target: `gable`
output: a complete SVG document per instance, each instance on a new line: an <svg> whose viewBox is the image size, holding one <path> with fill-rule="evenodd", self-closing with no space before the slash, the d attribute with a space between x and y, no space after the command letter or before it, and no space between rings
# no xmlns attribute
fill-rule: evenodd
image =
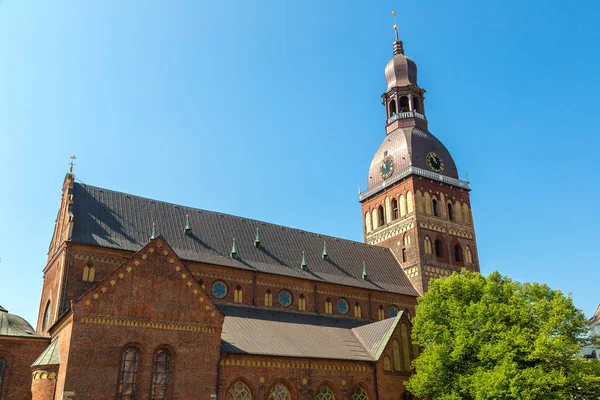
<svg viewBox="0 0 600 400"><path fill-rule="evenodd" d="M222 326L223 315L163 238L159 236L151 241L114 271L93 287L76 302L78 309L82 309L83 321L100 323L169 329L204 330Z"/></svg>

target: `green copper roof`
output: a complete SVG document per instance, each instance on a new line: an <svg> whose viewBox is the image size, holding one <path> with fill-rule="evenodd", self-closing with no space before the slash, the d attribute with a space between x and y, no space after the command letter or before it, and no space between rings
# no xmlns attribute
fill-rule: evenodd
<svg viewBox="0 0 600 400"><path fill-rule="evenodd" d="M40 337L26 320L16 315L8 313L6 309L0 306L0 336L9 336L32 337Z"/></svg>
<svg viewBox="0 0 600 400"><path fill-rule="evenodd" d="M59 351L59 341L57 336L50 344L34 362L31 367L39 366L52 365L56 365L60 364Z"/></svg>

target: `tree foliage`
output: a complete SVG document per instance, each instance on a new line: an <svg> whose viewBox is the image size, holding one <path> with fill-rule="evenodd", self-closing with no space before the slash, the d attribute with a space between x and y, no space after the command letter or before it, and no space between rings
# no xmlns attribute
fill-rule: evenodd
<svg viewBox="0 0 600 400"><path fill-rule="evenodd" d="M487 277L464 270L449 277L432 281L426 294L419 300L413 327L413 339L421 348L421 353L415 361L415 373L406 385L415 396L439 400L462 399L521 399L525 400L544 399L598 399L600 395L600 367L598 362L584 359L579 356L582 347L596 340L590 336L588 323L583 313L575 307L570 297L541 284L517 283L495 272Z"/></svg>

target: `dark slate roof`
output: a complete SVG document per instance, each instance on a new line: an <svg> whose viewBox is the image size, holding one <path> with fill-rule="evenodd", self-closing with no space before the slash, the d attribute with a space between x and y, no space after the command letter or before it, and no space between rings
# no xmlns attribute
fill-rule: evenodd
<svg viewBox="0 0 600 400"><path fill-rule="evenodd" d="M50 344L34 362L30 367L51 365L56 365L60 364L59 351L59 341L57 336Z"/></svg>
<svg viewBox="0 0 600 400"><path fill-rule="evenodd" d="M30 337L40 337L26 320L17 315L8 313L6 309L0 306L0 336L7 336Z"/></svg>
<svg viewBox="0 0 600 400"><path fill-rule="evenodd" d="M219 304L218 306L225 316L222 334L221 348L226 353L296 357L366 361L378 360L374 353L364 344L371 343L387 343L390 328L400 317L374 323L363 320L336 317L323 315L236 305ZM362 333L368 333L366 338L361 337ZM384 324L388 329L381 329Z"/></svg>
<svg viewBox="0 0 600 400"><path fill-rule="evenodd" d="M225 214L171 204L79 183L74 183L74 228L71 240L78 243L94 245L136 252L148 243L154 222L156 235L162 235L181 259L313 280L416 296L418 294L389 249ZM238 260L230 257L233 236L236 240ZM192 232L188 235L184 232L186 215L188 213ZM302 250L305 254L309 271L301 271ZM369 280L362 280L363 260L366 264ZM259 247L253 245L258 226L261 242ZM327 245L328 260L323 260L322 254L324 240Z"/></svg>

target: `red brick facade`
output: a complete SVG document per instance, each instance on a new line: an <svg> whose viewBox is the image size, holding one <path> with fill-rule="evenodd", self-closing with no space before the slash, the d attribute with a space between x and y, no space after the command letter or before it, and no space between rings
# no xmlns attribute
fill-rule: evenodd
<svg viewBox="0 0 600 400"><path fill-rule="evenodd" d="M0 357L6 359L6 366L0 390L0 399L19 400L31 399L31 391L30 391L32 379L31 370L31 365L49 344L49 340L45 338L28 338L4 336L0 336Z"/></svg>

